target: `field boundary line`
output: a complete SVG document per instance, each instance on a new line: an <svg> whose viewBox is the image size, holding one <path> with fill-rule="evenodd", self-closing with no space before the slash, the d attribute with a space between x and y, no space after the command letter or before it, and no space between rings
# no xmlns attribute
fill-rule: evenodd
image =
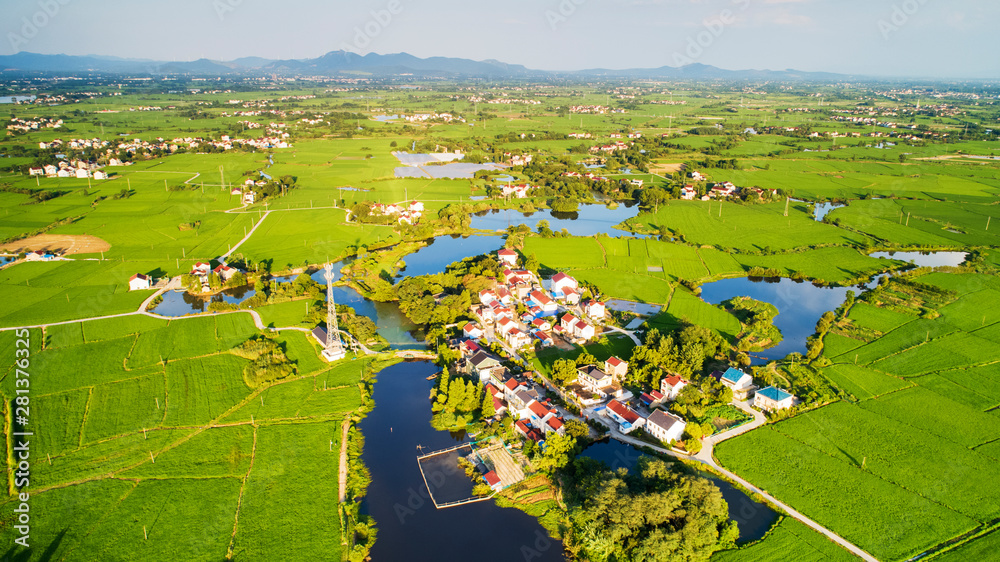
<svg viewBox="0 0 1000 562"><path fill-rule="evenodd" d="M350 427L350 415L345 415L342 425L340 454L339 458L338 483L339 501L342 505L346 500L346 493L348 472L347 461L347 457L348 435Z"/></svg>
<svg viewBox="0 0 1000 562"><path fill-rule="evenodd" d="M81 423L77 448L78 449L82 448L83 444L84 434L85 427L94 392L94 386L90 386L88 389L88 395L83 417Z"/></svg>
<svg viewBox="0 0 1000 562"><path fill-rule="evenodd" d="M235 513L234 518L234 525L230 541L227 550L227 559L231 560L233 556L233 551L238 525L239 514L241 510L242 501L245 489L246 483L250 476L253 469L258 438L258 428L255 424L253 427L253 441L251 454L250 465L242 480Z"/></svg>

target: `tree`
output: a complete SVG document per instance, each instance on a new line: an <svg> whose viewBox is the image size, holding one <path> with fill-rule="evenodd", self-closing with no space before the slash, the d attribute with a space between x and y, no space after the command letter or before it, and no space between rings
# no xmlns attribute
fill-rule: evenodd
<svg viewBox="0 0 1000 562"><path fill-rule="evenodd" d="M576 439L568 435L560 435L553 433L546 440L546 447L542 455L535 458L535 466L540 470L545 472L552 473L568 464L572 457L576 447Z"/></svg>
<svg viewBox="0 0 1000 562"><path fill-rule="evenodd" d="M554 383L559 386L564 386L570 383L576 379L578 375L576 362L568 359L558 359L553 363L551 377Z"/></svg>
<svg viewBox="0 0 1000 562"><path fill-rule="evenodd" d="M493 396L488 392L484 393L481 409L481 416L486 419L493 418L496 414Z"/></svg>
<svg viewBox="0 0 1000 562"><path fill-rule="evenodd" d="M589 427L582 421L574 419L571 419L565 422L564 427L567 435L572 437L578 440L589 435Z"/></svg>

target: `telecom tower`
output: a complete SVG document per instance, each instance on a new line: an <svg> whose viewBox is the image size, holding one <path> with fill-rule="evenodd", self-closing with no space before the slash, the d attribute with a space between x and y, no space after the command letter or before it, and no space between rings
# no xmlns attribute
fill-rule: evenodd
<svg viewBox="0 0 1000 562"><path fill-rule="evenodd" d="M327 303L328 307L327 324L327 333L326 337L325 348L322 353L323 357L330 362L344 358L346 356L346 352L342 343L340 336L334 299L333 294L333 267L330 262L324 266L325 272L324 276L327 284Z"/></svg>

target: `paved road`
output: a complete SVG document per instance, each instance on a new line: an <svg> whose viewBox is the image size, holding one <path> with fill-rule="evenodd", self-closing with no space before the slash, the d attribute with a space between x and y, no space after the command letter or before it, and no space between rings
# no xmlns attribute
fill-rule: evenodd
<svg viewBox="0 0 1000 562"><path fill-rule="evenodd" d="M237 244L233 246L224 254L217 259L222 262L244 243L249 237L253 235L255 231L264 221L272 211L267 209L260 218L249 231L244 238L240 240Z"/></svg>

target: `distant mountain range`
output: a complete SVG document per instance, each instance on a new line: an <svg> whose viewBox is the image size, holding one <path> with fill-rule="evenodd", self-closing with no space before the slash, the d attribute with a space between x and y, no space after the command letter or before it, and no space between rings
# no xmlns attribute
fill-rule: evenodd
<svg viewBox="0 0 1000 562"><path fill-rule="evenodd" d="M790 80L832 81L858 78L846 75L788 70L728 70L697 63L679 67L664 66L657 68L617 70L607 69L591 69L575 71L551 71L535 70L494 60L476 61L468 59L444 57L419 58L406 53L361 55L347 51L333 51L316 58L277 60L246 56L229 62L200 59L193 61L160 61L100 56L47 55L24 52L0 57L0 72L89 73L210 76L231 75L270 75L297 76L320 75L326 76L360 74L382 77L408 75L422 78L439 77L447 78L468 77L500 79L509 78L544 78L585 79L589 78L624 79L665 79Z"/></svg>

